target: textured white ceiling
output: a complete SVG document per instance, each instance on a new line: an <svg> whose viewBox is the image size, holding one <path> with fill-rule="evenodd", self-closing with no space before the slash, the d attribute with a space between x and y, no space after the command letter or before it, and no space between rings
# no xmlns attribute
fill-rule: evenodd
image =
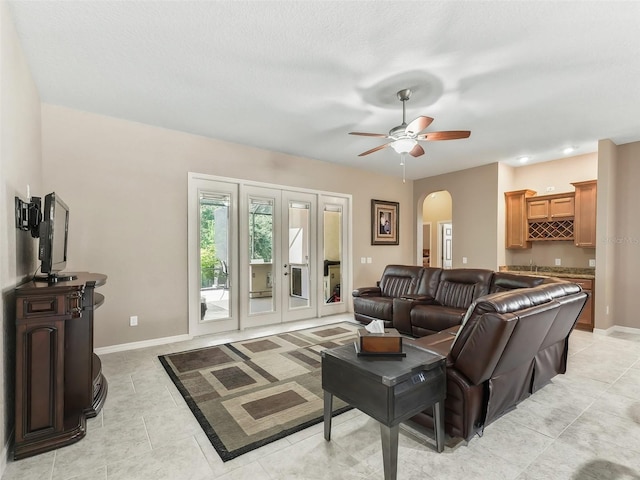
<svg viewBox="0 0 640 480"><path fill-rule="evenodd" d="M436 118L427 131L471 129L470 139L424 143L426 154L407 163L407 178L418 178L500 161L513 162L521 155L533 155L533 162L559 158L565 145L578 145L577 154L595 151L598 139L609 138L619 144L640 140L640 2L584 1L406 1L241 1L9 1L9 5L24 50L44 102L287 153L400 176L399 157L390 148L361 158L357 154L383 143L384 139L348 136L349 130L384 133L401 122L402 110L395 91L409 87L415 91L407 106L407 121L421 114Z"/></svg>

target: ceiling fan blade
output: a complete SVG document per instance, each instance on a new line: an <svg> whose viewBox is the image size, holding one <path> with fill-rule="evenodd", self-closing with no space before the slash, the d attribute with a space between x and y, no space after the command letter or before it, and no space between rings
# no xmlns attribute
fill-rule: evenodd
<svg viewBox="0 0 640 480"><path fill-rule="evenodd" d="M429 141L434 141L447 140L467 138L470 136L471 131L442 131L438 132L432 132L416 136L416 140Z"/></svg>
<svg viewBox="0 0 640 480"><path fill-rule="evenodd" d="M375 137L386 138L389 136L386 134L371 133L357 132L349 132L350 135L355 135L364 136Z"/></svg>
<svg viewBox="0 0 640 480"><path fill-rule="evenodd" d="M425 152L422 146L418 144L416 144L412 150L408 153L414 157L418 157L424 154Z"/></svg>
<svg viewBox="0 0 640 480"><path fill-rule="evenodd" d="M405 133L408 135L415 135L417 134L426 128L433 122L433 118L424 116L420 116L415 119L406 126Z"/></svg>
<svg viewBox="0 0 640 480"><path fill-rule="evenodd" d="M363 156L373 153L382 149L392 144L391 143L384 144L369 150L362 153L357 156Z"/></svg>

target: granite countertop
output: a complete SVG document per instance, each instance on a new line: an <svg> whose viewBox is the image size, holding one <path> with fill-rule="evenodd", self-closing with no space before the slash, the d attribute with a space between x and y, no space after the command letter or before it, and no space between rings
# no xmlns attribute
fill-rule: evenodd
<svg viewBox="0 0 640 480"><path fill-rule="evenodd" d="M582 268L560 267L553 267L541 266L533 267L533 272L531 269L532 267L528 265L509 265L507 266L500 266L498 271L509 273L526 275L547 277L566 278L591 279L595 279L595 268Z"/></svg>

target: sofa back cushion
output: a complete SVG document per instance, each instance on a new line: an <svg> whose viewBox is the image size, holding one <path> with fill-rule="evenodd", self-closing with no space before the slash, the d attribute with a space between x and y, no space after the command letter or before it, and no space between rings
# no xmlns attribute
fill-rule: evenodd
<svg viewBox="0 0 640 480"><path fill-rule="evenodd" d="M440 281L440 277L443 270L441 268L429 267L425 267L416 292L417 295L422 295L431 297L435 298L438 287Z"/></svg>
<svg viewBox="0 0 640 480"><path fill-rule="evenodd" d="M455 269L453 270L444 270L441 272L438 286L435 297L436 300L439 304L450 307L467 309L475 299L488 293L491 279L493 273L491 270L477 269Z"/></svg>
<svg viewBox="0 0 640 480"><path fill-rule="evenodd" d="M541 284L545 281L545 277L538 277L500 272L495 272L492 278L489 293L493 293L521 288L530 288Z"/></svg>
<svg viewBox="0 0 640 480"><path fill-rule="evenodd" d="M385 297L392 297L397 298L407 294L414 294L420 281L423 271L423 267L418 266L396 265L388 265L384 271L380 283L381 294Z"/></svg>
<svg viewBox="0 0 640 480"><path fill-rule="evenodd" d="M457 368L462 369L464 374L475 383L487 380L492 373L507 341L521 311L549 303L558 292L552 284L526 289L518 289L486 295L476 300L467 311L452 347L450 355ZM493 349L498 358L491 357L496 361L485 365L472 365L477 361L473 358L482 354L478 353L484 348ZM498 326L493 324L502 322L506 325Z"/></svg>

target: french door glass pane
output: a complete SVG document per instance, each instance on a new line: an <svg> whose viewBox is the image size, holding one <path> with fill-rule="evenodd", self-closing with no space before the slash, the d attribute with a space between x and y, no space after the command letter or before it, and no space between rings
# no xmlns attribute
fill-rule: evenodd
<svg viewBox="0 0 640 480"><path fill-rule="evenodd" d="M200 256L201 290L200 311L201 321L207 321L231 317L229 265L230 265L229 251L229 213L231 202L230 195L225 193L200 192L199 198L200 216Z"/></svg>
<svg viewBox="0 0 640 480"><path fill-rule="evenodd" d="M325 303L336 303L341 302L341 298L340 289L341 285L342 257L342 205L325 204L323 218L323 230L324 260L323 264L324 288L324 299Z"/></svg>
<svg viewBox="0 0 640 480"><path fill-rule="evenodd" d="M273 279L273 272L272 263L273 259L274 227L273 215L274 211L274 199L249 197L249 256L250 260L249 267L249 299L249 310L251 314L269 312L274 312Z"/></svg>
<svg viewBox="0 0 640 480"><path fill-rule="evenodd" d="M310 204L306 202L290 201L288 214L289 220L288 265L289 263L289 308L293 309L298 308L310 306L310 276L309 265L310 243Z"/></svg>

